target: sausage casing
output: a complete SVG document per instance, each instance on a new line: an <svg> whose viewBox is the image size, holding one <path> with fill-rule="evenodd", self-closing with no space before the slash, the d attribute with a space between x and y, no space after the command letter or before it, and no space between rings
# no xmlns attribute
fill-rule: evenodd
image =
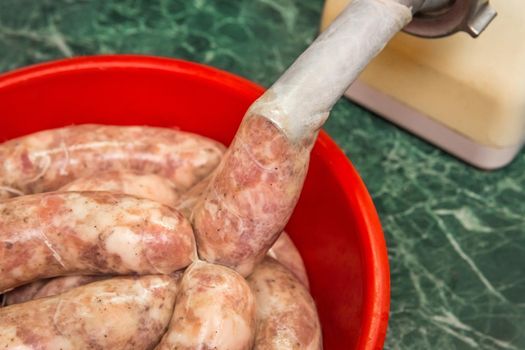
<svg viewBox="0 0 525 350"><path fill-rule="evenodd" d="M82 177L60 188L59 191L108 191L112 192L123 193L153 200L164 204L173 206L178 200L179 194L173 183L169 180L160 176L152 174L142 174L131 172L109 171L98 174L92 176ZM55 295L71 289L106 277L96 276L64 276L48 279L40 280L18 287L4 295L4 305L10 305L15 304L42 297Z"/></svg>
<svg viewBox="0 0 525 350"><path fill-rule="evenodd" d="M249 275L253 268L264 256L285 226L297 202L307 172L310 144L297 144L291 140L277 127L265 118L252 116L243 121L232 144L212 176L211 181L202 198L193 210L192 219L200 257L204 260L232 267L245 276Z"/></svg>
<svg viewBox="0 0 525 350"><path fill-rule="evenodd" d="M309 282L305 266L301 256L297 248L288 234L283 231L275 242L268 251L267 254L278 261L295 274L298 279L309 289ZM207 177L193 187L188 191L181 195L180 199L176 206L177 209L183 213L186 217L190 218L193 210L209 183L212 177Z"/></svg>
<svg viewBox="0 0 525 350"><path fill-rule="evenodd" d="M37 193L55 190L77 178L97 174L103 171L116 170L136 171L145 174L157 174L169 179L180 189L188 189L207 175L220 161L225 149L220 143L199 135L166 128L135 126L113 126L86 124L42 131L8 141L0 145L0 198L21 194Z"/></svg>
<svg viewBox="0 0 525 350"><path fill-rule="evenodd" d="M101 349L151 349L158 343L170 320L177 291L177 280L172 276L119 277L92 283L53 297L44 298L6 307L0 309L0 349L60 349L64 350Z"/></svg>
<svg viewBox="0 0 525 350"><path fill-rule="evenodd" d="M253 273L247 278L256 299L257 307L257 327L255 344L253 349L260 350L279 350L290 349L297 350L315 350L322 349L322 340L321 329L314 301L305 287L289 270L272 258L266 257L255 269Z"/></svg>
<svg viewBox="0 0 525 350"><path fill-rule="evenodd" d="M103 276L65 276L44 280L39 280L27 285L19 287L5 294L5 304L10 305L23 302L37 298L55 295L78 286L86 284L107 277ZM290 271L308 288L309 284L307 273L300 254L295 245L288 234L284 230L268 252L267 255L275 259Z"/></svg>
<svg viewBox="0 0 525 350"><path fill-rule="evenodd" d="M211 349L250 350L253 344L255 325L255 301L249 286L242 276L227 267L196 261L185 272L181 282L173 316L167 332L156 349L160 350L175 349Z"/></svg>
<svg viewBox="0 0 525 350"><path fill-rule="evenodd" d="M169 273L188 266L195 257L195 244L191 227L187 219L174 209L156 202L125 195L106 192L52 192L13 198L0 202L0 214L2 218L0 225L0 291L5 291L17 286L37 279L72 274L134 274Z"/></svg>

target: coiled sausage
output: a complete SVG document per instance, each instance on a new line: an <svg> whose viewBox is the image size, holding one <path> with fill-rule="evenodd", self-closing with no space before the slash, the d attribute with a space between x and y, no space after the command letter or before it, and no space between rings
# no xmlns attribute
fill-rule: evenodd
<svg viewBox="0 0 525 350"><path fill-rule="evenodd" d="M200 258L212 262L228 266L235 269L244 276L249 275L257 262L261 260L284 228L298 200L307 171L309 155L312 142L298 143L288 138L279 128L266 118L248 115L243 121L228 151L212 176L211 181L192 213L192 220Z"/></svg>
<svg viewBox="0 0 525 350"><path fill-rule="evenodd" d="M210 349L251 350L253 342L255 327L255 300L249 286L242 276L227 267L196 261L186 271L182 279L172 319L167 332L158 346L156 350L179 349Z"/></svg>
<svg viewBox="0 0 525 350"><path fill-rule="evenodd" d="M158 342L165 331L171 317L177 290L177 279L169 276L142 276L140 277L120 277L92 283L53 297L44 298L6 307L0 309L0 349L60 349L65 350L104 349L119 350L152 349Z"/></svg>
<svg viewBox="0 0 525 350"><path fill-rule="evenodd" d="M23 194L37 193L55 190L77 178L97 174L103 171L116 170L135 171L144 174L156 174L169 179L181 190L188 189L210 173L218 164L225 150L224 146L215 141L199 135L167 128L130 126L111 126L86 124L42 131L7 141L0 145L0 198Z"/></svg>
<svg viewBox="0 0 525 350"><path fill-rule="evenodd" d="M255 269L253 273L247 278L256 299L257 321L257 328L254 349L259 350L280 350L284 349L305 350L317 350L322 349L322 340L321 329L314 301L302 283L286 268L272 258L266 257Z"/></svg>
<svg viewBox="0 0 525 350"><path fill-rule="evenodd" d="M126 195L107 192L52 192L14 198L0 202L0 214L2 218L0 225L0 292L37 279L69 274L134 274L169 273L188 266L195 257L195 245L191 225L179 212L172 208L159 203Z"/></svg>

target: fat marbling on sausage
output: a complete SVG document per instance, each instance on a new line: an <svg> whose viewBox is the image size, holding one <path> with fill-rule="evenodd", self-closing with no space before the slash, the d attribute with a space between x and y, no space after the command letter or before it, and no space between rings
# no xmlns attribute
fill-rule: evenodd
<svg viewBox="0 0 525 350"><path fill-rule="evenodd" d="M299 142L289 138L275 125L269 120L260 116L247 114L242 123L230 147L212 176L209 184L193 211L192 218L198 248L199 256L206 261L229 266L245 276L249 275L255 266L263 257L282 231L292 213L300 194L308 166L309 154L315 135Z"/></svg>
<svg viewBox="0 0 525 350"><path fill-rule="evenodd" d="M257 322L256 339L254 349L259 350L317 350L322 349L322 339L321 328L314 301L305 287L289 270L271 257L266 257L255 269L253 273L248 277L248 281L256 298Z"/></svg>
<svg viewBox="0 0 525 350"><path fill-rule="evenodd" d="M190 265L195 257L195 244L192 229L187 219L175 209L150 200L107 192L52 192L13 198L0 202L0 214L2 218L0 225L0 293L37 279L72 274L134 274L170 273Z"/></svg>
<svg viewBox="0 0 525 350"><path fill-rule="evenodd" d="M24 303L0 308L0 349L54 349L69 350L98 349L119 350L152 349L158 342L165 331L171 317L177 290L177 279L171 276L152 275L136 277L118 277L85 285L53 297L38 299Z"/></svg>
<svg viewBox="0 0 525 350"><path fill-rule="evenodd" d="M167 332L156 349L160 350L177 349L211 349L250 350L253 344L255 325L255 300L250 288L244 278L233 270L223 266L197 261L190 266L183 275L172 319Z"/></svg>
<svg viewBox="0 0 525 350"><path fill-rule="evenodd" d="M0 198L11 197L15 195L37 193L55 190L77 178L97 174L103 171L116 170L135 171L144 174L156 174L167 178L182 190L188 189L198 182L217 166L226 148L218 142L199 135L167 128L139 126L114 126L86 124L42 131L10 140L0 144Z"/></svg>

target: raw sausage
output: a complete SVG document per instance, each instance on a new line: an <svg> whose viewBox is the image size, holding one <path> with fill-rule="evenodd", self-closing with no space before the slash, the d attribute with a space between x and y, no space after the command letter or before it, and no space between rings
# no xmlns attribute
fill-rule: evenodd
<svg viewBox="0 0 525 350"><path fill-rule="evenodd" d="M59 191L106 191L123 193L153 200L164 204L173 206L178 200L179 194L172 182L165 178L157 175L149 174L140 174L132 172L108 171L91 176L82 177L60 188ZM51 295L55 295L67 290L101 279L103 277L97 276L64 276L43 280L39 280L19 287L7 293L4 297L4 304L8 305L17 304L26 301Z"/></svg>
<svg viewBox="0 0 525 350"><path fill-rule="evenodd" d="M2 218L0 225L0 292L37 279L70 274L134 274L169 273L188 266L195 257L195 245L191 225L179 212L172 208L159 203L126 195L107 192L52 192L14 198L0 202L0 214Z"/></svg>
<svg viewBox="0 0 525 350"><path fill-rule="evenodd" d="M167 179L157 175L147 174L143 175L131 172L110 171L95 175L80 178L60 188L59 191L106 191L123 193L153 200L164 204L173 206L177 201L179 194L172 182ZM10 305L23 302L41 297L55 295L81 285L107 277L97 276L64 276L43 280L39 280L19 287L7 293L4 297L4 305Z"/></svg>
<svg viewBox="0 0 525 350"><path fill-rule="evenodd" d="M298 279L309 289L309 283L307 273L301 255L293 242L287 233L283 231L275 242L268 251L267 255L272 257L278 261L295 274ZM207 177L181 196L176 208L182 212L187 218L190 218L193 209L196 204L208 185L212 177Z"/></svg>
<svg viewBox="0 0 525 350"><path fill-rule="evenodd" d="M267 255L274 258L295 274L298 279L308 288L309 288L308 276L301 255L293 242L287 233L283 231L275 242L268 251ZM190 218L193 209L196 204L208 185L212 177L207 177L193 187L186 193L182 194L176 208L184 214L188 218Z"/></svg>
<svg viewBox="0 0 525 350"><path fill-rule="evenodd" d="M289 270L272 258L266 257L255 269L253 273L247 278L256 299L257 325L255 345L253 349L260 350L281 350L285 349L304 350L315 350L322 349L322 340L321 329L314 301L304 286Z"/></svg>
<svg viewBox="0 0 525 350"><path fill-rule="evenodd" d="M197 261L186 270L182 279L175 307L174 313L167 332L156 349L160 350L173 349L211 349L250 350L253 344L255 325L255 300L250 288L244 278L234 271L226 267Z"/></svg>
<svg viewBox="0 0 525 350"><path fill-rule="evenodd" d="M104 276L64 276L43 280L39 280L17 288L5 294L5 305L10 305L38 298L55 295L79 286L101 279L108 278ZM309 284L306 270L300 254L290 237L286 232L282 232L278 239L270 249L267 255L275 259L280 263L287 268L308 288Z"/></svg>
<svg viewBox="0 0 525 350"><path fill-rule="evenodd" d="M298 250L289 235L283 231L277 240L270 249L267 254L269 256L275 259L285 267L289 269L305 286L308 290L309 286L309 283L306 269L301 256Z"/></svg>
<svg viewBox="0 0 525 350"><path fill-rule="evenodd" d="M310 150L315 135L305 141L296 142L288 138L279 128L266 118L248 115L243 121L232 144L214 173L210 183L191 215L200 258L212 262L232 267L245 276L249 275L256 263L262 259L270 247L275 241L290 217L299 197L307 170Z"/></svg>
<svg viewBox="0 0 525 350"><path fill-rule="evenodd" d="M72 289L95 281L109 278L109 276L65 276L47 279L38 280L16 288L8 292L4 296L5 300L4 305L11 305L25 302L27 301L44 297L57 295Z"/></svg>
<svg viewBox="0 0 525 350"><path fill-rule="evenodd" d="M298 279L309 289L309 283L307 273L301 256L298 250L288 234L283 231L275 242L268 251L267 255L272 257L278 261L295 274ZM176 208L184 214L187 218L191 218L191 212L208 185L211 178L209 177L200 182L189 190L187 193L182 194Z"/></svg>
<svg viewBox="0 0 525 350"><path fill-rule="evenodd" d="M144 174L156 174L167 178L182 190L188 189L210 173L218 164L225 150L224 146L217 142L199 135L166 128L130 126L111 126L88 124L43 131L11 140L0 145L0 198L23 194L37 193L55 190L77 178L97 174L102 171L117 170L135 171Z"/></svg>
<svg viewBox="0 0 525 350"><path fill-rule="evenodd" d="M77 179L59 189L59 191L107 191L123 193L153 200L164 204L173 206L177 201L179 194L172 182L167 179L157 175L149 174L140 174L131 172L111 171L98 174ZM10 305L23 302L41 297L55 295L78 286L101 279L101 276L65 276L43 280L39 280L19 287L7 293L4 297L4 305Z"/></svg>
<svg viewBox="0 0 525 350"><path fill-rule="evenodd" d="M92 274L169 273L189 265L194 257L195 249L192 231L188 221L174 209L152 201L124 195L105 192L62 192L40 194L15 198L0 203L0 213L3 219L0 225L0 291L4 291L39 278L71 274Z"/></svg>
<svg viewBox="0 0 525 350"><path fill-rule="evenodd" d="M177 189L173 182L161 176L153 174L141 174L132 172L114 171L109 171L77 179L70 183L60 188L59 191L107 191L127 194L156 201L166 205L173 206L178 202L181 190Z"/></svg>
<svg viewBox="0 0 525 350"><path fill-rule="evenodd" d="M101 349L119 350L124 349L151 349L158 343L168 324L172 313L177 290L177 279L169 276L143 276L139 277L120 277L92 283L53 297L44 298L6 307L0 309L0 349L60 349L64 350Z"/></svg>

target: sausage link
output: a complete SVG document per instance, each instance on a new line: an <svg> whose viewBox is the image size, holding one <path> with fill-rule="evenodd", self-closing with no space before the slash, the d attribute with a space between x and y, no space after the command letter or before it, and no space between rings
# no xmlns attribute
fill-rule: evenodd
<svg viewBox="0 0 525 350"><path fill-rule="evenodd" d="M59 191L106 191L122 193L153 200L168 205L173 206L177 201L179 194L172 182L167 179L157 175L149 174L144 175L132 172L110 171L95 175L80 178L60 188ZM28 284L19 287L7 293L4 297L4 305L10 305L15 304L42 297L56 295L73 288L82 285L107 277L103 276L64 276L43 280L38 280Z"/></svg>
<svg viewBox="0 0 525 350"><path fill-rule="evenodd" d="M5 295L5 305L9 305L21 303L30 300L58 294L76 287L95 281L106 278L105 276L64 276L43 280L39 280L16 288ZM309 288L308 277L301 255L289 235L283 231L277 240L269 250L267 255L275 259L294 274L305 286L308 289Z"/></svg>
<svg viewBox="0 0 525 350"><path fill-rule="evenodd" d="M283 231L277 240L270 249L267 254L269 256L275 259L294 274L304 285L309 290L309 284L307 272L301 256L297 248L288 234Z"/></svg>
<svg viewBox="0 0 525 350"><path fill-rule="evenodd" d="M253 116L244 119L233 142L214 174L208 187L193 212L192 219L200 258L236 269L240 273L245 276L249 275L256 263L261 260L285 226L297 202L307 171L311 139L304 144L296 143L288 138L281 130L265 118Z"/></svg>
<svg viewBox="0 0 525 350"><path fill-rule="evenodd" d="M285 349L296 350L315 350L322 349L322 340L321 329L314 301L304 286L289 270L272 258L266 257L255 269L253 273L248 277L248 282L256 298L257 320L256 341L253 349L260 350L281 350Z"/></svg>
<svg viewBox="0 0 525 350"><path fill-rule="evenodd" d="M301 256L298 250L288 234L283 231L275 242L268 251L267 255L277 260L296 275L297 278L309 289L308 275ZM190 218L194 207L199 200L209 183L212 177L207 177L193 187L188 191L182 194L176 208L184 214L188 218Z"/></svg>
<svg viewBox="0 0 525 350"><path fill-rule="evenodd" d="M254 297L246 281L237 273L229 268L200 261L196 261L186 271L182 279L175 307L174 313L167 332L156 349L160 350L173 349L187 350L194 349L211 349L250 350L253 344L255 327L255 302Z"/></svg>
<svg viewBox="0 0 525 350"><path fill-rule="evenodd" d="M5 305L10 305L23 302L34 299L49 296L56 295L73 288L79 286L98 280L108 278L104 276L65 276L44 280L39 280L17 288L5 294ZM275 259L289 270L305 285L308 290L309 284L307 273L301 256L295 245L287 233L283 231L277 240L267 253L267 255Z"/></svg>
<svg viewBox="0 0 525 350"><path fill-rule="evenodd" d="M188 189L210 173L219 163L226 148L220 143L202 136L166 128L130 126L111 126L88 124L43 131L8 141L0 145L0 199L17 195L53 191L77 178L97 174L103 171L116 170L127 170L147 174L156 174L167 178L182 190Z"/></svg>
<svg viewBox="0 0 525 350"><path fill-rule="evenodd" d="M172 208L159 203L126 195L107 192L53 192L14 198L0 202L0 214L2 218L0 225L0 292L37 279L63 275L80 274L134 274L169 273L188 266L195 257L195 245L191 225L179 212Z"/></svg>
<svg viewBox="0 0 525 350"><path fill-rule="evenodd" d="M152 349L158 342L165 331L171 317L177 290L177 279L169 276L142 276L138 277L120 277L92 283L53 297L44 298L6 307L0 309L0 349L60 349L64 350L101 349L115 350L126 349Z"/></svg>
<svg viewBox="0 0 525 350"><path fill-rule="evenodd" d="M107 191L127 194L156 201L165 205L174 206L178 201L181 190L177 189L173 182L161 176L153 174L141 174L132 172L116 171L109 171L93 175L79 178L68 184L60 188L59 191Z"/></svg>

